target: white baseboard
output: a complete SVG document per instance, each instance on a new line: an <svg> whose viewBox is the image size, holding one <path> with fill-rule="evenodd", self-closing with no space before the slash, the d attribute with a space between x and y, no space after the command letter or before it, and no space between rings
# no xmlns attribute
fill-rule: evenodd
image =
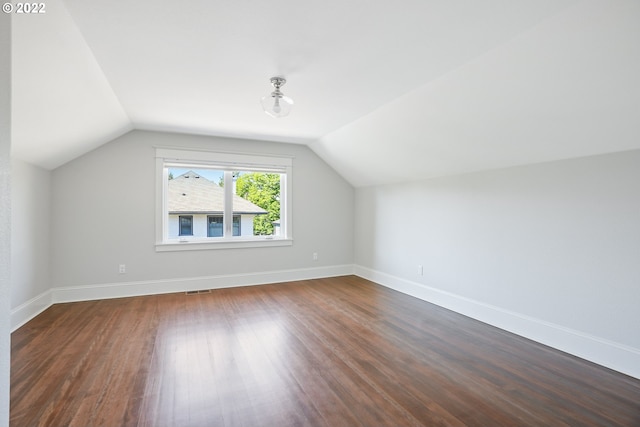
<svg viewBox="0 0 640 427"><path fill-rule="evenodd" d="M640 379L640 350L564 327L436 289L431 287L357 265L339 265L334 266L241 274L103 284L71 287L60 287L54 288L24 303L11 311L11 331L14 331L53 304L58 303L117 298L208 289L214 289L275 283L354 274L403 293L435 304L491 325L634 377Z"/></svg>
<svg viewBox="0 0 640 427"><path fill-rule="evenodd" d="M491 325L609 368L636 378L640 379L640 350L604 339L497 307L384 273L361 266L355 265L354 274L387 287L432 303Z"/></svg>
<svg viewBox="0 0 640 427"><path fill-rule="evenodd" d="M52 293L50 289L15 308L11 310L11 333L42 312L52 305Z"/></svg>
<svg viewBox="0 0 640 427"><path fill-rule="evenodd" d="M266 284L347 275L353 274L353 265L344 265L299 269L272 271L241 274L198 277L101 284L69 287L56 287L28 301L11 311L11 331L14 331L55 303L62 303L127 297L223 288Z"/></svg>
<svg viewBox="0 0 640 427"><path fill-rule="evenodd" d="M238 274L184 278L155 280L68 287L59 287L52 289L53 303L59 303L138 296L190 291L266 284L293 281L353 274L353 265L339 265L323 267L285 270Z"/></svg>

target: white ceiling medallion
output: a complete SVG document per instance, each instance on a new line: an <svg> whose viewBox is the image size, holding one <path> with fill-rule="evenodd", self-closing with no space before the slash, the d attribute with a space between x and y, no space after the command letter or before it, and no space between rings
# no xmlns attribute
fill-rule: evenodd
<svg viewBox="0 0 640 427"><path fill-rule="evenodd" d="M293 105L293 100L285 95L280 91L280 87L286 83L285 79L281 77L273 77L269 80L275 89L271 94L262 98L261 101L262 106L266 114L275 118L286 117L290 112Z"/></svg>

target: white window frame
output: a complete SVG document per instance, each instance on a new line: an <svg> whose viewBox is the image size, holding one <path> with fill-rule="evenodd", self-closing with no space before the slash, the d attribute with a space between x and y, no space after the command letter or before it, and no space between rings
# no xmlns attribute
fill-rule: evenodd
<svg viewBox="0 0 640 427"><path fill-rule="evenodd" d="M292 174L293 158L273 155L254 154L157 147L156 152L156 251L169 251L223 249L253 247L289 246L293 244L292 227ZM181 236L176 239L169 239L168 214L167 210L168 172L169 167L192 168L207 168L225 171L225 178L230 177L232 171L242 170L271 172L281 174L280 198L281 207L280 232L279 236L232 236L232 207L233 191L231 185L225 185L224 237L211 238L192 238L188 236Z"/></svg>

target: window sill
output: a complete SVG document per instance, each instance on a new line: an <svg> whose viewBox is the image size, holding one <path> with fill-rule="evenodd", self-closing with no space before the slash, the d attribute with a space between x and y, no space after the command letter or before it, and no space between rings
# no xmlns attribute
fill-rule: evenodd
<svg viewBox="0 0 640 427"><path fill-rule="evenodd" d="M155 248L156 252L184 251L195 250L207 250L228 249L247 248L270 247L293 246L293 239L278 239L246 240L202 241L204 240L181 241L156 243Z"/></svg>

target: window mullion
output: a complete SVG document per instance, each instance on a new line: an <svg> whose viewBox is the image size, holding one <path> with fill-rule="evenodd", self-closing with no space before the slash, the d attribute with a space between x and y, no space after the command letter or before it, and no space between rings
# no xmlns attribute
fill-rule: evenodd
<svg viewBox="0 0 640 427"><path fill-rule="evenodd" d="M160 185L161 185L159 198L161 205L160 207L161 211L161 216L160 221L158 221L161 231L162 241L166 241L168 238L168 231L169 227L167 215L166 215L168 204L168 179L169 173L168 168L163 165L162 162L158 162L156 167L161 169L161 180Z"/></svg>
<svg viewBox="0 0 640 427"><path fill-rule="evenodd" d="M223 233L225 239L233 237L233 171L224 171L224 204L223 221L224 235Z"/></svg>

